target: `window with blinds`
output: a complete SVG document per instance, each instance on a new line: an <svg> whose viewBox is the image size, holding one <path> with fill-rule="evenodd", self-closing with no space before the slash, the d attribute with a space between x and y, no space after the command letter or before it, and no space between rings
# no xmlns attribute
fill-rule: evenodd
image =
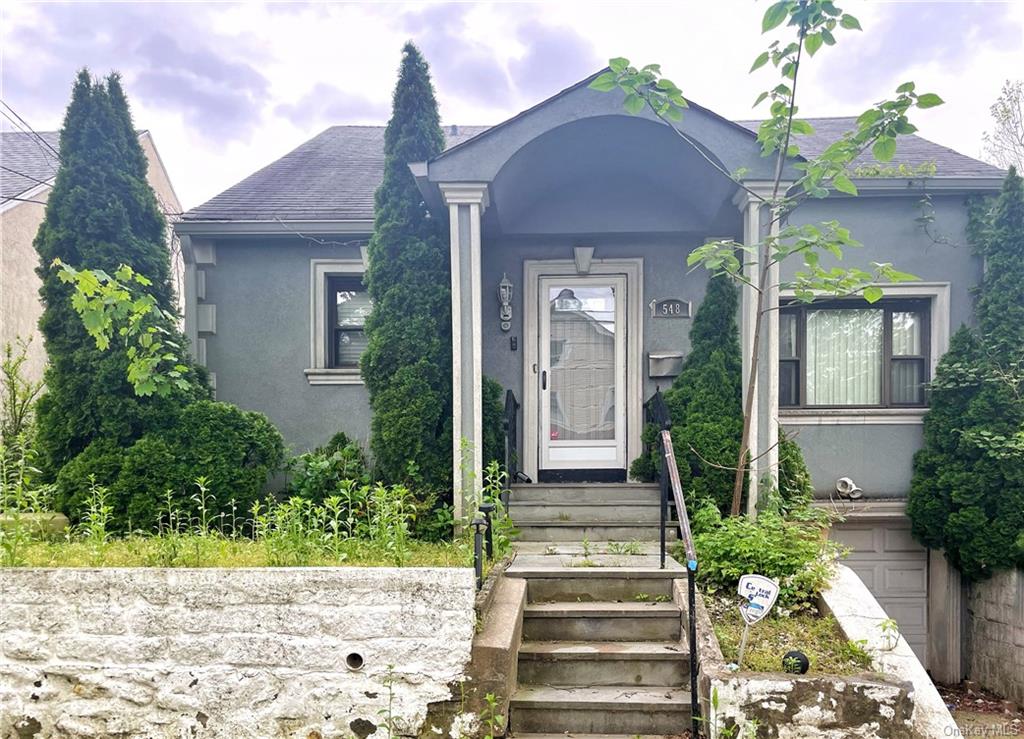
<svg viewBox="0 0 1024 739"><path fill-rule="evenodd" d="M330 368L347 368L358 367L361 356L366 347L365 321L372 308L371 301L360 276L356 275L328 276L326 301L327 317L328 364Z"/></svg>
<svg viewBox="0 0 1024 739"><path fill-rule="evenodd" d="M871 304L856 300L831 301L804 305L791 304L782 308L779 318L780 406L836 408L847 407L912 407L925 405L929 363L929 300L893 300Z"/></svg>

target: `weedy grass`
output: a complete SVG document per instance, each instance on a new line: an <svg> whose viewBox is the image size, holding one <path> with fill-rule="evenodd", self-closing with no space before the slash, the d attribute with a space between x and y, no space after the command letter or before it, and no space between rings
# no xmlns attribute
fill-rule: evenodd
<svg viewBox="0 0 1024 739"><path fill-rule="evenodd" d="M0 526L0 566L59 567L276 567L299 566L420 566L469 567L472 563L472 548L465 538L449 542L430 542L416 539L410 534L416 513L411 494L404 486L360 486L358 496L330 496L320 504L297 496L284 501L256 502L247 515L232 506L230 514L213 514L208 479L199 477L187 509L180 509L169 492L156 531L119 534L111 531L112 510L107 489L92 483L82 522L60 537L31 526L40 503L16 492L25 486L6 484Z"/></svg>
<svg viewBox="0 0 1024 739"><path fill-rule="evenodd" d="M750 628L741 670L759 672L783 672L783 655L793 649L806 653L810 663L808 674L823 674L845 676L872 671L872 658L861 645L847 639L833 617L809 611L786 615L770 615ZM705 596L705 601L726 663L736 661L744 626L737 604L737 599Z"/></svg>
<svg viewBox="0 0 1024 739"><path fill-rule="evenodd" d="M217 534L204 535L182 534L171 536L151 536L135 535L107 541L98 548L88 541L78 540L51 542L36 541L25 545L21 551L20 566L35 567L185 567L196 568L219 567L231 568L285 566L324 566L387 567L397 565L392 552L360 540L344 541L334 552L312 551L300 558L284 559L263 542L242 538L234 539ZM414 541L409 543L401 564L406 567L471 567L471 550L460 542L439 543Z"/></svg>

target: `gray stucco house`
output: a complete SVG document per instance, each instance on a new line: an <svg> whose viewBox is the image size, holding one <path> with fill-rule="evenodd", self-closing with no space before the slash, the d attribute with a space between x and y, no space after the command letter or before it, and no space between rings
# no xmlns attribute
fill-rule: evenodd
<svg viewBox="0 0 1024 739"><path fill-rule="evenodd" d="M629 116L617 96L589 90L589 78L495 127L450 127L447 150L429 162L409 162L428 206L450 216L455 376L455 439L481 439L479 376L486 372L520 398L519 451L523 471L536 481L564 475L623 480L629 462L640 453L643 402L660 386L667 387L688 347L689 316L703 298L708 274L686 268L687 252L713 236L752 242L766 225L759 206L650 115ZM857 178L860 198L838 195L801 205L790 221L839 219L865 245L847 263L891 262L921 280L887 288L884 301L871 306L856 299L781 310L768 328L752 449L772 450L779 421L798 436L823 505L837 505L848 517L835 534L853 549L850 561L939 679L960 680L960 585L940 554L926 551L911 538L904 506L927 405L923 388L956 327L971 320L971 291L983 267L965 243L966 196L997 192L1002 171L913 135L901 139L896 162L930 177L882 176ZM209 368L219 398L268 414L297 453L322 443L338 430L366 439L370 412L356 363L362 339L361 322L369 306L359 284L373 219L373 195L383 171L383 127L336 126L187 214L175 225L185 247L185 326L199 360ZM743 170L750 189L768 186L773 160L761 158L753 121L730 121L692 103L679 127L727 171ZM854 124L852 118L811 119L816 133L800 142L811 155ZM835 497L836 480L848 476L864 491L857 503ZM935 220L926 232L916 220L924 193L930 195ZM744 342L751 341L752 301L744 300L740 315ZM504 307L498 299L502 282L512 298Z"/></svg>

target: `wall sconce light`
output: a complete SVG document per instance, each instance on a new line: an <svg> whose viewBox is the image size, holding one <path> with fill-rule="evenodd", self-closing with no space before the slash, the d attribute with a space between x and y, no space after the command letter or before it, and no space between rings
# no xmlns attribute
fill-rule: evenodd
<svg viewBox="0 0 1024 739"><path fill-rule="evenodd" d="M506 332L511 330L513 285L505 273L503 273L503 277L498 287L498 294L500 306L499 313L500 324L501 330Z"/></svg>

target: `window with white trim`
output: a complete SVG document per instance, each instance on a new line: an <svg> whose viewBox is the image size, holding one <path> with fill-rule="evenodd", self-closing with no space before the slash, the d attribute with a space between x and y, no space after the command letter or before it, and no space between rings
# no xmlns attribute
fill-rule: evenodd
<svg viewBox="0 0 1024 739"><path fill-rule="evenodd" d="M314 385L361 384L360 358L366 347L365 322L373 306L363 283L365 267L363 259L310 259L310 363L304 372L309 383Z"/></svg>
<svg viewBox="0 0 1024 739"><path fill-rule="evenodd" d="M924 407L927 401L925 389L930 374L931 301L926 299L886 299L872 304L859 300L820 301L807 305L788 303L781 308L779 316L779 406L791 408L905 408Z"/></svg>
<svg viewBox="0 0 1024 739"><path fill-rule="evenodd" d="M328 313L326 317L327 337L327 367L333 369L358 368L361 356L367 345L365 330L365 321L372 308L371 300L360 275L328 275L327 282L326 309Z"/></svg>

